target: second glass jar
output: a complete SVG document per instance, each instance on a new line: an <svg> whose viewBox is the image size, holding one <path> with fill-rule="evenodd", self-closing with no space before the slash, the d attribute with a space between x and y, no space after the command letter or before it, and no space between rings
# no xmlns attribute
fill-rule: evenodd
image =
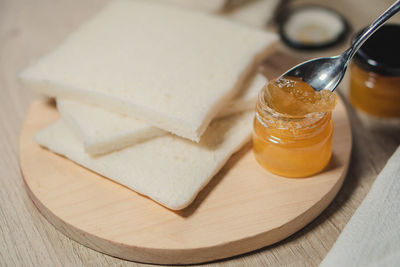
<svg viewBox="0 0 400 267"><path fill-rule="evenodd" d="M350 69L350 101L357 109L361 110L370 115L380 118L400 118L400 45L400 25L389 24L382 27L372 36L366 41L356 54ZM360 31L357 36L363 32L364 31Z"/></svg>

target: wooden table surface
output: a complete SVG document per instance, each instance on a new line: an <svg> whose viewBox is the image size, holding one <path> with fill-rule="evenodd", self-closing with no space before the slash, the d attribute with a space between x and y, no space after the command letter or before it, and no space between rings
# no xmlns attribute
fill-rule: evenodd
<svg viewBox="0 0 400 267"><path fill-rule="evenodd" d="M66 0L53 1L49 0L0 0L0 224L0 266L144 266L141 264L122 260L108 256L87 248L66 237L60 233L40 215L28 197L25 190L18 163L18 137L24 117L30 104L36 96L19 83L15 75L31 61L49 51L62 41L64 37L86 19L97 12L108 1L102 0L70 1ZM369 190L374 180L390 156L400 143L400 130L394 127L376 128L369 126L351 106L347 103L352 126L354 143L349 171L343 187L331 205L315 220L302 230L290 237L272 246L244 255L218 262L210 263L209 266L317 266L325 256L350 218ZM325 4L343 13L349 20L354 29L359 29L388 7L392 1L372 0L344 0L332 1L324 0L317 3ZM282 48L283 53L296 61L321 55L314 53L298 53ZM280 64L279 52L272 60L272 64ZM340 90L346 95L347 80L342 83ZM344 46L335 50L324 51L324 55L331 55ZM399 14L393 20L400 21ZM295 1L305 3L311 1Z"/></svg>

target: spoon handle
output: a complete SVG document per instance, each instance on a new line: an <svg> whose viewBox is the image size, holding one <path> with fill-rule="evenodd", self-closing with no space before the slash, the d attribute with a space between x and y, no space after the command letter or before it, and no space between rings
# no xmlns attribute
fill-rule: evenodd
<svg viewBox="0 0 400 267"><path fill-rule="evenodd" d="M347 62L352 58L357 51L368 38L377 30L390 18L400 10L400 0L398 0L393 4L380 16L367 28L364 31L360 36L353 44L345 53L347 54Z"/></svg>

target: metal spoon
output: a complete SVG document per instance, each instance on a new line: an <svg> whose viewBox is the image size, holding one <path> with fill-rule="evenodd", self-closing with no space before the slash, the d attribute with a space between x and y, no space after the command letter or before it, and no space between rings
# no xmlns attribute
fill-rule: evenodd
<svg viewBox="0 0 400 267"><path fill-rule="evenodd" d="M301 78L310 85L317 91L326 90L334 91L342 79L346 71L348 63L357 51L368 38L390 18L400 10L400 0L398 0L389 8L365 30L355 42L343 53L339 55L331 57L316 58L302 63L294 67L279 77L281 78L296 77Z"/></svg>

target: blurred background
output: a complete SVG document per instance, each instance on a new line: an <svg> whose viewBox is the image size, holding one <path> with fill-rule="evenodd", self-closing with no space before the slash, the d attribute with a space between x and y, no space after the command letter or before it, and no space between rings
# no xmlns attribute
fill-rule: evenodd
<svg viewBox="0 0 400 267"><path fill-rule="evenodd" d="M0 0L0 149L1 153L0 168L0 231L2 235L0 242L0 258L5 262L41 266L68 265L119 265L127 262L101 254L72 241L54 229L36 210L25 192L18 165L18 136L24 117L35 95L20 84L17 78L17 73L33 60L55 48L67 35L78 27L81 23L96 14L109 0L82 0L78 1L60 0ZM228 261L211 265L241 266L245 265L252 266L259 264L272 265L317 266L325 256L348 221L367 193L377 175L383 167L387 160L400 143L400 130L394 125L376 127L372 121L355 110L347 99L348 91L348 74L337 90L344 98L351 119L354 145L352 153L351 165L343 187L336 198L326 211L308 226L294 235L271 247ZM341 14L348 23L349 28L342 40L327 48L310 50L298 50L281 42L276 53L261 66L261 71L269 78L275 77L293 65L314 57L336 55L349 46L350 38L358 31L370 23L395 1L385 0L295 0L291 1L263 0L253 0L267 2L268 10L250 9L247 18L264 14L266 20L258 27L278 32L279 28L279 17L276 12L278 9L280 15L284 15L294 8L310 4L327 7ZM251 4L243 1L230 1L221 9L205 2L198 7L195 2L187 1L184 5L231 19L241 21L235 13ZM389 21L400 23L400 13ZM186 0L164 0L180 4ZM239 23L260 23L251 20ZM134 267L138 264L128 263Z"/></svg>

